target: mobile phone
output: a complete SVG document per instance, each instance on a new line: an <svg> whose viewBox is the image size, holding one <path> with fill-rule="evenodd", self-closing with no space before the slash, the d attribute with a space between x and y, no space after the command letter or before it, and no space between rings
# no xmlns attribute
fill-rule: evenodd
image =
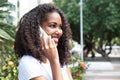
<svg viewBox="0 0 120 80"><path fill-rule="evenodd" d="M46 40L48 39L48 34L43 30L41 26L40 27L40 34L44 35Z"/></svg>

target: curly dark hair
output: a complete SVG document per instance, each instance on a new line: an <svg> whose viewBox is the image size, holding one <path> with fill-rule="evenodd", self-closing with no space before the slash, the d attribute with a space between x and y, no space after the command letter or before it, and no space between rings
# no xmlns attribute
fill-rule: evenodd
<svg viewBox="0 0 120 80"><path fill-rule="evenodd" d="M18 24L18 30L16 34L14 47L15 53L18 57L22 57L24 55L30 55L41 61L43 61L43 54L40 43L41 45L39 30L39 26L42 22L46 21L49 13L56 12L60 14L62 21L62 27L61 27L63 31L63 34L59 40L58 46L57 47L59 55L60 63L63 67L63 65L68 63L68 58L70 54L69 39L73 38L72 37L70 26L67 21L67 20L64 15L62 11L56 6L53 4L41 4L43 5L39 5L24 15L20 20Z"/></svg>

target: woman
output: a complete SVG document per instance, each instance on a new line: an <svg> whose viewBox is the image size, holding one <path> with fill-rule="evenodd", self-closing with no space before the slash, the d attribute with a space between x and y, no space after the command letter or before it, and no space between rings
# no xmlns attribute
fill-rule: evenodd
<svg viewBox="0 0 120 80"><path fill-rule="evenodd" d="M37 7L33 9L29 12L24 15L19 22L18 26L18 30L16 34L15 41L15 52L20 58L18 69L19 71L18 76L19 80L73 80L70 72L68 66L68 60L70 56L69 49L69 39L71 39L71 32L70 27L62 11L53 4L41 4L43 5L38 5ZM41 34L40 31L40 27L46 32L48 36L47 40L45 39L44 34Z"/></svg>

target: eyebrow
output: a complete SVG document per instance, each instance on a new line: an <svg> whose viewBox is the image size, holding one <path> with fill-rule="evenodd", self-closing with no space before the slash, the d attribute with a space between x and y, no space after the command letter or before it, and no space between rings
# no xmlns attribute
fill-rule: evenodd
<svg viewBox="0 0 120 80"><path fill-rule="evenodd" d="M55 22L50 22L47 24L53 24L57 25L57 23ZM62 24L58 25L61 26L62 26Z"/></svg>

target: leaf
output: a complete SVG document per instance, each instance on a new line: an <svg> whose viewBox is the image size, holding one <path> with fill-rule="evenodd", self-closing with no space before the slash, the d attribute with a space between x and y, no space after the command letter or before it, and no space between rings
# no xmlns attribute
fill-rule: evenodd
<svg viewBox="0 0 120 80"><path fill-rule="evenodd" d="M0 29L0 37L4 39L11 40L13 41L14 40L9 34L4 31L5 30Z"/></svg>

